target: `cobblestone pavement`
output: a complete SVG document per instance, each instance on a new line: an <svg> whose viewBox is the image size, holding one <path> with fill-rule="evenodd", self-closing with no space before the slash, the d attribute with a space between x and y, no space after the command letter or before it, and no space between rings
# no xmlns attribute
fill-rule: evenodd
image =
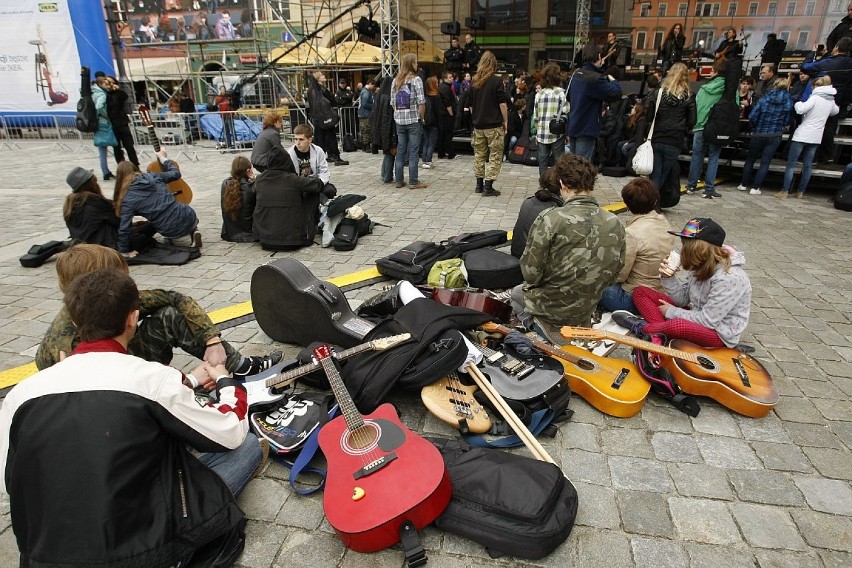
<svg viewBox="0 0 852 568"><path fill-rule="evenodd" d="M754 294L751 322L742 341L753 345L781 392L781 402L763 419L744 418L705 398L700 415L691 419L658 399L650 398L641 413L629 419L608 418L575 396L573 420L562 425L556 438L541 441L579 491L580 505L576 526L568 540L551 555L533 563L509 558L491 559L480 545L431 528L422 533L432 566L468 566L829 567L852 566L852 365L852 278L848 215L831 208L824 193L803 201L742 194L730 183L718 187L724 197L710 201L689 195L665 214L675 227L694 215L711 216L728 231L728 243L745 252ZM381 225L347 254L316 246L291 254L323 279L370 267L375 259L416 239L435 240L465 231L512 227L521 201L536 189L537 169L505 164L496 186L504 194L492 200L473 194L472 157L435 161L435 168L419 172L428 190L397 189L379 182L380 156L350 152L350 167L332 167L333 180L342 192L365 194L364 210ZM16 260L32 244L67 236L61 218L65 175L74 164L97 168L97 157L89 147L74 152L44 144L19 150L0 149L0 346L2 370L30 362L42 335L60 305L52 262L37 269L23 269ZM285 469L273 463L261 477L252 481L239 501L250 519L248 545L238 564L246 568L306 566L403 566L403 553L396 548L369 555L346 551L323 518L321 495L301 498L290 490ZM248 300L251 272L271 257L257 245L220 242L219 188L232 158L209 149L198 151L198 162L174 153L193 189L205 245L202 258L182 267L139 266L131 269L140 287L173 289L192 295L209 311ZM422 433L450 435L454 432L427 414L414 393L398 393L394 395L407 425ZM224 336L250 354L269 351L274 343L252 322L226 330ZM7 499L0 510L0 566L18 565ZM616 202L624 179L600 178L596 195L602 203ZM354 306L370 295L376 286L348 294ZM189 368L193 360L182 354L175 357L176 367ZM111 194L113 182L105 182L105 193ZM621 348L613 355L628 356Z"/></svg>

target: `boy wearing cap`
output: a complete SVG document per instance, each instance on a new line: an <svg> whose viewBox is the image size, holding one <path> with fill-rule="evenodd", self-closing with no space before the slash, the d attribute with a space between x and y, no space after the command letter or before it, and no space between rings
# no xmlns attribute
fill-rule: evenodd
<svg viewBox="0 0 852 568"><path fill-rule="evenodd" d="M750 281L744 269L745 259L743 254L724 244L725 230L710 218L692 218L680 232L669 232L682 238L681 267L690 272L683 282L674 275L680 268L671 266L664 260L660 265L660 275L665 294L643 286L634 289L633 300L642 318L625 311L614 312L612 317L615 322L639 335L643 333L660 333L671 339L683 339L705 347L736 347L748 323L752 290Z"/></svg>

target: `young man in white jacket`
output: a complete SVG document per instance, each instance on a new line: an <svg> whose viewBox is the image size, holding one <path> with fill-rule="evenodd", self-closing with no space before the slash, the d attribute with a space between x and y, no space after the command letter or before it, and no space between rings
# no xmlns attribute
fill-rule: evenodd
<svg viewBox="0 0 852 568"><path fill-rule="evenodd" d="M334 198L337 192L335 186L330 183L330 173L325 151L320 147L312 143L313 137L313 130L309 124L298 124L294 130L294 145L287 149L296 171L302 177L318 177L325 186L322 192L328 199Z"/></svg>
<svg viewBox="0 0 852 568"><path fill-rule="evenodd" d="M826 75L815 80L813 92L807 101L795 103L794 108L796 113L803 115L802 122L793 134L784 176L783 189L775 196L782 199L788 197L791 187L796 163L801 155L803 164L802 173L797 194L798 199L803 199L812 173L813 158L822 140L823 131L829 117L838 114L840 107L833 101L837 91L831 84L831 77Z"/></svg>

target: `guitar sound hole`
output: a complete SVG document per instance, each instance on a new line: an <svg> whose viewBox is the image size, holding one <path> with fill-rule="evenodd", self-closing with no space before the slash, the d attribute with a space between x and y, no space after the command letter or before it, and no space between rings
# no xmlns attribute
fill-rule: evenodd
<svg viewBox="0 0 852 568"><path fill-rule="evenodd" d="M592 361L584 359L579 359L575 364L579 369L586 371L591 371L595 370L596 365Z"/></svg>
<svg viewBox="0 0 852 568"><path fill-rule="evenodd" d="M700 354L698 357L699 364L705 369L713 371L718 370L715 362L709 358Z"/></svg>
<svg viewBox="0 0 852 568"><path fill-rule="evenodd" d="M371 449L376 446L379 434L378 428L371 422L348 433L344 441L344 445L347 451L351 453L362 453Z"/></svg>

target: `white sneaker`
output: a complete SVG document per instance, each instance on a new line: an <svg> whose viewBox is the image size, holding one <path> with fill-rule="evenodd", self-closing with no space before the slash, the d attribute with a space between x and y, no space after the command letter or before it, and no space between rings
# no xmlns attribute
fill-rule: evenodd
<svg viewBox="0 0 852 568"><path fill-rule="evenodd" d="M430 162L424 162L421 166L425 169L431 169L432 167L432 163Z"/></svg>
<svg viewBox="0 0 852 568"><path fill-rule="evenodd" d="M761 195L761 190L757 188L751 188L749 192L750 195Z"/></svg>
<svg viewBox="0 0 852 568"><path fill-rule="evenodd" d="M742 191L748 191L749 189L749 188L741 184L737 186L737 190Z"/></svg>

